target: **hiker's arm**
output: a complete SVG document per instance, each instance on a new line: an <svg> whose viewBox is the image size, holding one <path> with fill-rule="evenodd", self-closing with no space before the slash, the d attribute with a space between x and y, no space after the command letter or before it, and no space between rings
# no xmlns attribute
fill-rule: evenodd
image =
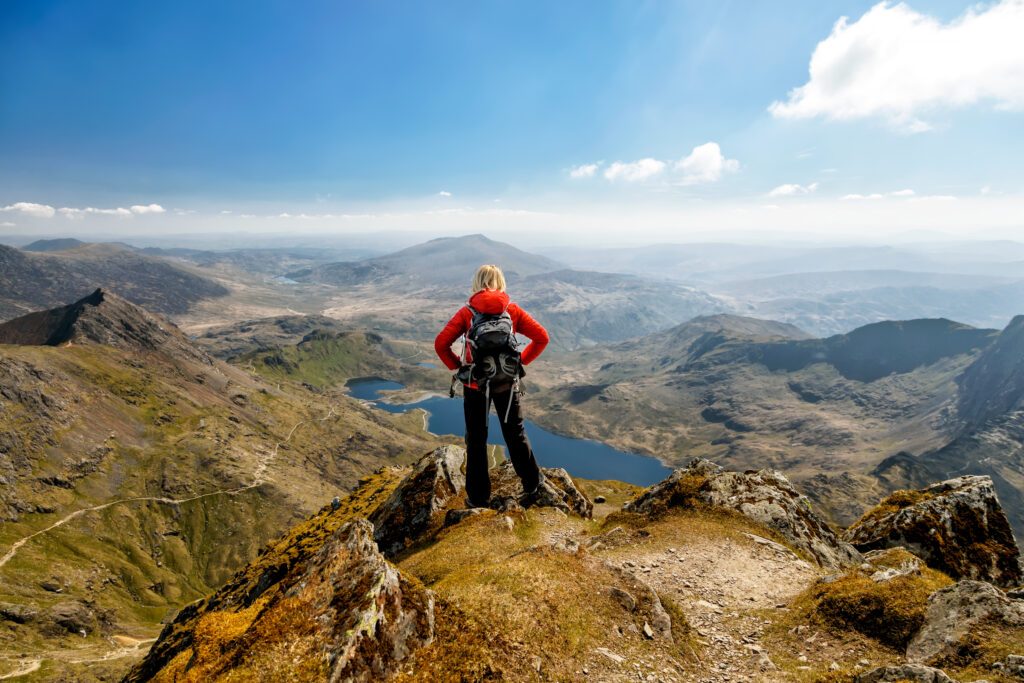
<svg viewBox="0 0 1024 683"><path fill-rule="evenodd" d="M525 336L532 341L524 350L521 357L523 365L527 365L539 356L549 342L549 337L544 327L534 320L531 316L521 309L517 309L519 314L516 321L516 332Z"/></svg>
<svg viewBox="0 0 1024 683"><path fill-rule="evenodd" d="M451 345L466 331L467 327L463 308L458 311L446 325L435 339L435 350L439 358L449 370L457 370L461 364L461 360L452 352Z"/></svg>

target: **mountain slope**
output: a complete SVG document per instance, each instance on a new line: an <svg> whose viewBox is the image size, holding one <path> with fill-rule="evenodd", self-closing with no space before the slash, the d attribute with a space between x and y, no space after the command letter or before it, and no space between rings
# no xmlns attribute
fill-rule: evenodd
<svg viewBox="0 0 1024 683"><path fill-rule="evenodd" d="M117 653L110 643L155 637L161 618L219 586L269 539L382 465L403 464L438 441L423 431L421 415L394 416L370 409L340 394L320 395L284 378L273 384L209 357L170 324L113 295L102 293L71 306L14 322L17 334L37 333L33 341L52 338L54 330L70 330L72 345L0 345L0 650L36 653L45 660L41 675L56 676L66 660L139 655L136 651Z"/></svg>
<svg viewBox="0 0 1024 683"><path fill-rule="evenodd" d="M473 275L480 265L490 263L500 264L510 283L518 282L521 278L562 268L560 264L547 258L522 251L510 245L491 240L480 234L462 237L440 238L387 255L359 261L328 264L288 274L290 278L300 281L325 283L340 286L388 284L394 286L420 287L427 286L460 286L468 289Z"/></svg>
<svg viewBox="0 0 1024 683"><path fill-rule="evenodd" d="M57 252L31 253L0 245L0 320L7 320L31 311L61 305L80 298L99 287L105 287L118 292L127 300L165 314L182 314L199 300L227 295L229 291L216 282L196 275L162 259L143 255L118 246L103 244L88 244Z"/></svg>
<svg viewBox="0 0 1024 683"><path fill-rule="evenodd" d="M193 344L170 322L153 315L112 293L98 289L90 295L68 306L29 314L0 324L0 344L40 346L55 346L81 344L97 344L144 352L157 352L170 356L213 365L213 360Z"/></svg>
<svg viewBox="0 0 1024 683"><path fill-rule="evenodd" d="M61 251L85 245L86 243L80 240L73 238L58 238L54 239L43 239L34 241L31 243L22 247L22 251L45 252Z"/></svg>
<svg viewBox="0 0 1024 683"><path fill-rule="evenodd" d="M813 480L814 499L837 523L852 523L872 498L885 491L869 473L884 458L900 451L921 452L940 447L958 430L955 403L958 377L992 341L995 333L941 320L879 323L828 339L811 339L792 326L731 316L706 316L661 333L570 354L541 356L531 376L540 387L531 400L530 414L538 424L563 434L603 441L625 450L653 455L674 466L696 456L711 458L737 469L771 466L786 469L800 482ZM834 487L816 476L849 474Z"/></svg>
<svg viewBox="0 0 1024 683"><path fill-rule="evenodd" d="M983 474L991 477L1018 539L1024 538L1024 316L1017 316L958 378L958 392L955 406L958 425L958 432L940 447L923 451L917 458L908 453L889 458L879 464L873 473L894 487L907 488L922 486L929 482L963 474Z"/></svg>

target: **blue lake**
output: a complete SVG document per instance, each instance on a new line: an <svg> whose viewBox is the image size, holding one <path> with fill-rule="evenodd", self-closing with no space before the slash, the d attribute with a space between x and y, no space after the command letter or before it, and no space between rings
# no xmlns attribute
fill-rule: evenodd
<svg viewBox="0 0 1024 683"><path fill-rule="evenodd" d="M589 479L613 479L646 487L661 480L673 472L656 459L620 451L602 443L560 436L543 429L527 421L525 427L539 465L547 467L563 467L574 476ZM429 412L428 429L435 434L464 436L465 430L462 399L458 395L455 399L432 397L415 403L395 404L380 401L380 392L404 388L400 383L374 379L352 380L348 385L349 394L355 398L373 402L373 406L398 415L416 407ZM492 408L489 424L489 442L503 446L499 420ZM529 412L528 396L523 408Z"/></svg>

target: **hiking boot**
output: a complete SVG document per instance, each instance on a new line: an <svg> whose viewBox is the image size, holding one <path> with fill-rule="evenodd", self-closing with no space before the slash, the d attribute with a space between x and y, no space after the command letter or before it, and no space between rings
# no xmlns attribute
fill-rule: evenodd
<svg viewBox="0 0 1024 683"><path fill-rule="evenodd" d="M478 504L474 502L467 495L464 502L467 509L482 508L486 508L489 506L486 504Z"/></svg>
<svg viewBox="0 0 1024 683"><path fill-rule="evenodd" d="M523 494L519 500L521 506L525 508L536 504L544 493L549 491L549 487L542 472L539 477L537 486L532 490Z"/></svg>

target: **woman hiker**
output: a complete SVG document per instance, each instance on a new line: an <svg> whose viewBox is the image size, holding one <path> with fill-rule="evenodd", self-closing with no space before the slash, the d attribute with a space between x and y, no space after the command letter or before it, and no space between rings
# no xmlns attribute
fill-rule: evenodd
<svg viewBox="0 0 1024 683"><path fill-rule="evenodd" d="M494 403L509 456L525 492L524 503L534 496L543 478L524 429L524 420L517 381L492 381L488 378L507 379L502 373L502 366L517 378L521 372L519 363L527 365L539 356L549 341L547 331L516 304L511 302L505 291L506 283L502 271L496 265L483 265L477 271L472 282L472 297L450 320L435 340L435 349L440 359L450 370L457 371L458 378L463 384L467 455L466 470L467 505L471 507L486 507L490 501L491 487L488 471L487 443L490 402ZM485 357L484 352L488 330L492 339L497 334L507 334L512 350ZM514 349L516 332L532 340L520 355ZM461 336L465 336L464 359L457 357L450 347ZM471 347L478 348L478 360L474 362Z"/></svg>

